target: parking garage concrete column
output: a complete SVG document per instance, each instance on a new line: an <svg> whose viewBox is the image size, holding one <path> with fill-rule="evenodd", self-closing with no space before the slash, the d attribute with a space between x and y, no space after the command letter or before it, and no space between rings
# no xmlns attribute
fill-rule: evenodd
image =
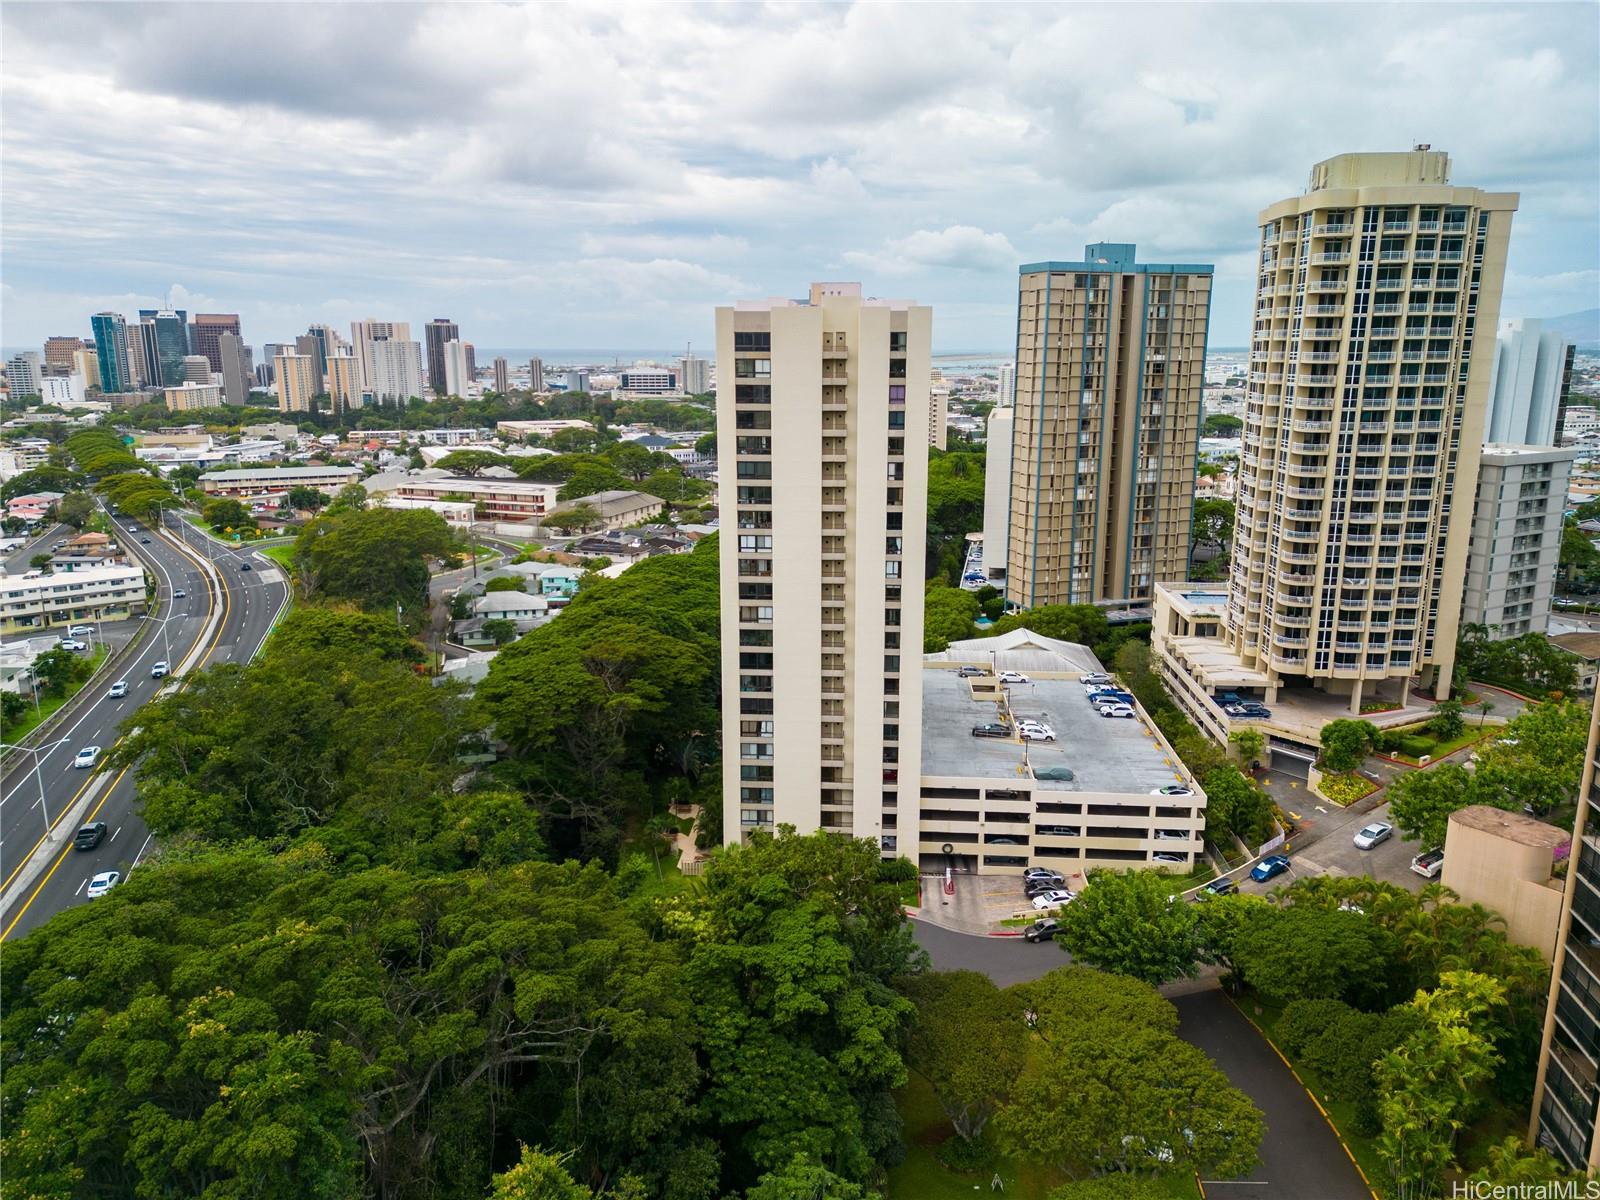
<svg viewBox="0 0 1600 1200"><path fill-rule="evenodd" d="M1361 708L1363 688L1363 682L1360 678L1352 681L1350 712L1352 717L1359 717L1361 713Z"/></svg>

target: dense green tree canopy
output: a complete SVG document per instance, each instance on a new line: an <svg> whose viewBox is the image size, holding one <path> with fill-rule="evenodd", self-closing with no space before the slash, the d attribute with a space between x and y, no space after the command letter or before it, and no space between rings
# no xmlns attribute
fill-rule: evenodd
<svg viewBox="0 0 1600 1200"><path fill-rule="evenodd" d="M941 579L930 580L924 596L924 653L944 650L950 642L975 637L973 623L981 609L975 593L943 585Z"/></svg>
<svg viewBox="0 0 1600 1200"><path fill-rule="evenodd" d="M306 594L313 599L351 602L370 612L393 611L398 604L413 626L419 624L427 608L431 560L454 567L461 548L444 519L429 510L346 509L336 502L320 517L306 524L295 544L295 560Z"/></svg>
<svg viewBox="0 0 1600 1200"><path fill-rule="evenodd" d="M973 970L912 975L901 985L905 995L917 1008L917 1020L907 1037L906 1065L928 1081L958 1136L971 1140L981 1135L987 1122L1006 1097L1025 1059L1021 997L1014 992L1002 994L988 977Z"/></svg>
<svg viewBox="0 0 1600 1200"><path fill-rule="evenodd" d="M1078 961L1155 985L1192 973L1197 956L1195 913L1192 905L1170 902L1173 893L1153 872L1134 870L1122 872L1095 871L1086 887L1062 912L1057 942Z"/></svg>

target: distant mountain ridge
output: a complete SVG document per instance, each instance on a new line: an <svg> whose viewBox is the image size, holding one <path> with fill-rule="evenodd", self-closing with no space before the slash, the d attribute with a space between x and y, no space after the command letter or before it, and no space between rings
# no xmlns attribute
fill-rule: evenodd
<svg viewBox="0 0 1600 1200"><path fill-rule="evenodd" d="M1587 310L1551 317L1544 318L1543 322L1546 329L1560 334L1574 343L1581 351L1600 351L1600 307Z"/></svg>

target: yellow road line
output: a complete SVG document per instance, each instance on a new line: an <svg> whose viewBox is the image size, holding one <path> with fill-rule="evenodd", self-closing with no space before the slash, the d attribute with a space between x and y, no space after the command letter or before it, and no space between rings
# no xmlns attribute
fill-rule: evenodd
<svg viewBox="0 0 1600 1200"><path fill-rule="evenodd" d="M66 846L27 900L23 903L16 916L0 935L0 943L7 938L60 866L74 851L72 845ZM86 823L92 822L132 765L123 767L94 808L88 815Z"/></svg>
<svg viewBox="0 0 1600 1200"><path fill-rule="evenodd" d="M1293 1066L1271 1038L1233 999L1224 988L1223 996L1257 1032L1289 1071L1291 1075L1306 1093L1326 1122L1374 1200L1382 1200L1353 1154L1344 1136L1316 1095L1303 1081Z"/></svg>
<svg viewBox="0 0 1600 1200"><path fill-rule="evenodd" d="M83 793L94 781L93 774L59 813L54 824L23 857L7 879L4 886L8 886L47 839L50 833L65 820ZM21 908L13 920L0 935L0 942L6 938L68 854L72 852L70 845L65 850ZM225 585L221 589L224 603L224 610L215 635L197 662L197 669L213 653L225 627L232 603ZM87 821L92 821L129 768L124 766L90 815ZM208 618L215 609L215 594L212 587L212 581L202 568L202 576L205 580L208 597ZM180 552L198 563L198 557L180 542ZM112 744L111 750L123 739L120 735ZM186 676L178 682L180 689L186 681ZM219 569L218 578L220 584L221 574Z"/></svg>

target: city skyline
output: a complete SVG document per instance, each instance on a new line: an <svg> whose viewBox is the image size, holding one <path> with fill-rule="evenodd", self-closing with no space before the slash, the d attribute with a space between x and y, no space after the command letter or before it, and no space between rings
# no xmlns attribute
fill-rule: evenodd
<svg viewBox="0 0 1600 1200"><path fill-rule="evenodd" d="M780 295L795 277L872 278L882 296L916 295L938 312L934 346L978 350L1010 344L1017 266L1069 256L1089 240L1137 242L1156 260L1216 263L1213 345L1247 341L1255 210L1305 185L1292 165L1342 152L1404 150L1418 140L1449 147L1460 169L1489 188L1520 191L1525 215L1511 243L1504 313L1543 317L1593 307L1600 228L1594 209L1596 12L1591 6L1478 7L1442 22L1438 6L1388 12L1384 53L1340 54L1367 37L1345 7L1174 9L1158 24L1129 9L821 9L747 17L713 11L540 8L382 7L393 31L381 71L342 68L378 6L305 10L243 5L225 33L241 54L193 54L198 25L178 6L7 8L8 199L5 345L35 345L51 334L86 333L88 313L158 307L241 314L248 340L379 316L415 324L447 311L478 347L711 345L710 307L732 295ZM1128 44L1136 36L1146 62L1182 65L1087 82L1057 68L1088 45ZM1325 82L1316 109L1282 103L1303 64L1280 47L1316 44L1352 67ZM739 48L781 34L795 52L761 70L710 71L713 61L758 62ZM890 78L873 65L884 43L911 50ZM292 197L259 183L296 159ZM539 71L496 71L496 62L533 58ZM815 98L819 71L831 98L819 110Z"/></svg>

